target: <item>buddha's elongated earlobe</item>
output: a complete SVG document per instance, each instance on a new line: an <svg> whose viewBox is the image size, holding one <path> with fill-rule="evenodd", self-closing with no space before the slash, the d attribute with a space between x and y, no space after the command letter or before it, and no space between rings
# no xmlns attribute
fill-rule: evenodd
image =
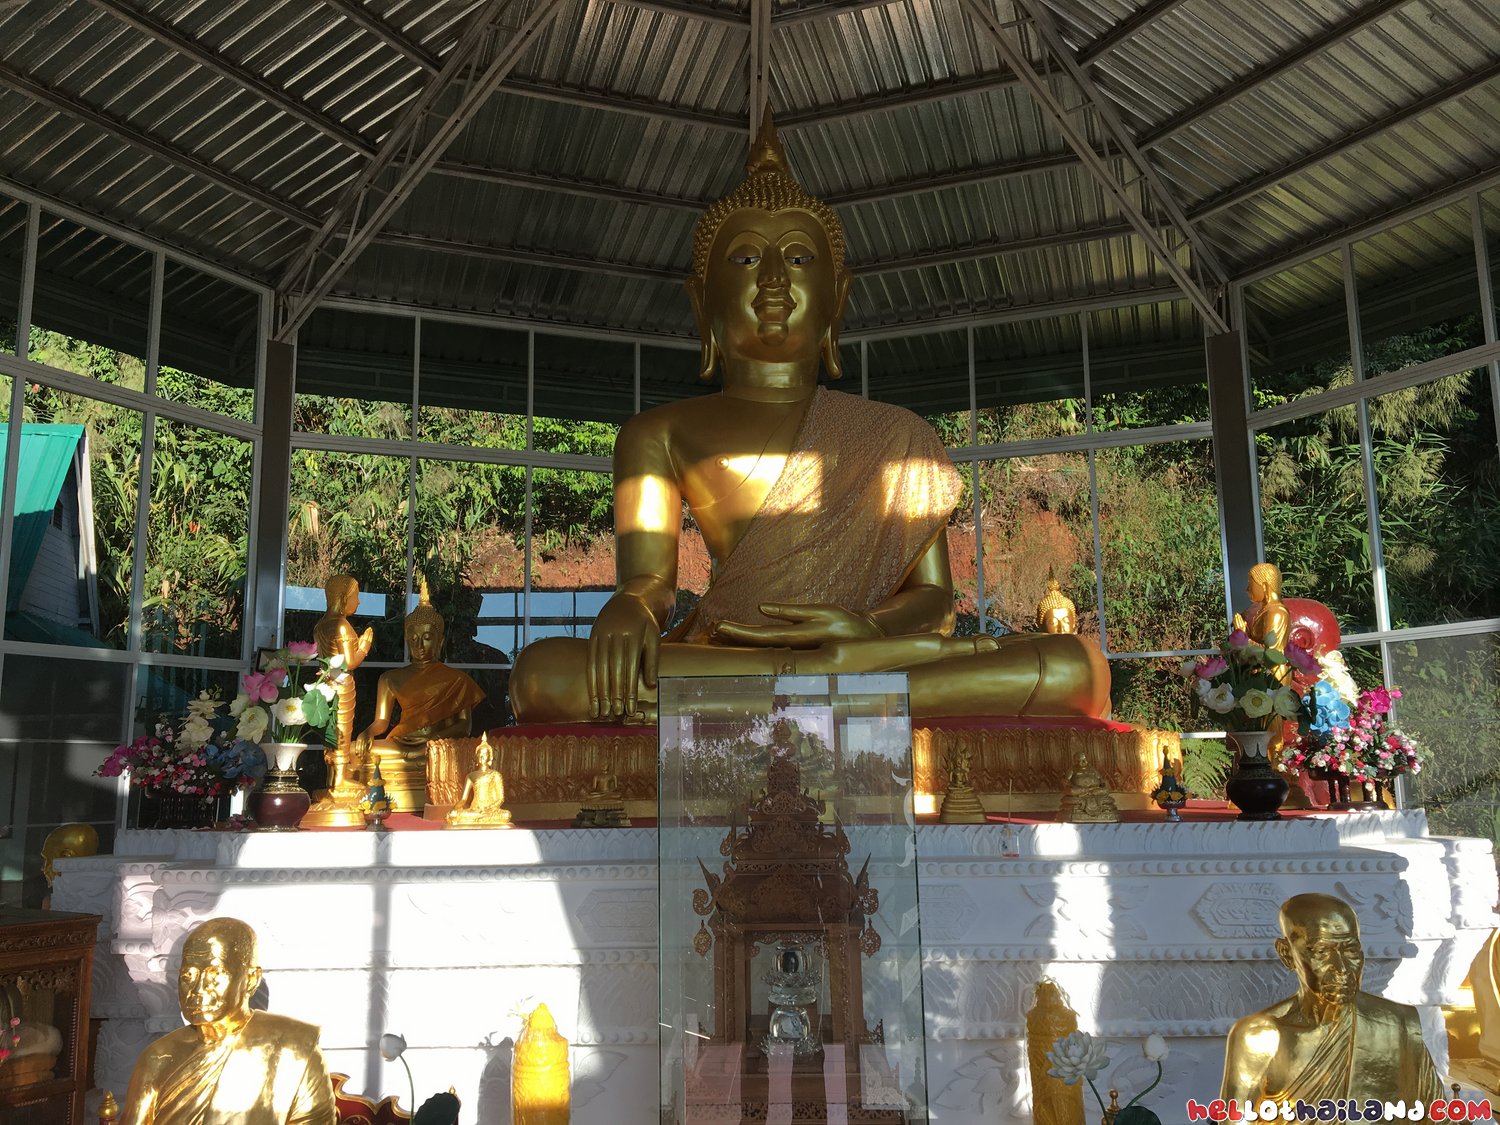
<svg viewBox="0 0 1500 1125"><path fill-rule="evenodd" d="M835 282L836 290L835 308L822 342L822 355L824 366L831 381L843 378L843 371L838 345L839 333L851 283L851 276L847 271L841 270Z"/></svg>
<svg viewBox="0 0 1500 1125"><path fill-rule="evenodd" d="M713 379L718 360L718 350L713 336L711 322L705 314L701 280L695 276L687 278L685 285L701 342L699 380L707 383Z"/></svg>

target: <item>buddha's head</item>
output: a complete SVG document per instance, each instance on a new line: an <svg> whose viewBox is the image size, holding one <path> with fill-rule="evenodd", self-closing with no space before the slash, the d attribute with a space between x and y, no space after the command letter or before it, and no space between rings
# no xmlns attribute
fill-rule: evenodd
<svg viewBox="0 0 1500 1125"><path fill-rule="evenodd" d="M1280 912L1281 937L1276 941L1276 950L1283 963L1298 975L1300 993L1313 995L1326 1004L1341 1005L1351 1002L1360 989L1364 960L1357 917L1348 903L1329 895L1309 893L1294 896L1283 903Z"/></svg>
<svg viewBox="0 0 1500 1125"><path fill-rule="evenodd" d="M493 748L488 741L487 732L482 734L475 753L477 767L481 770L486 770L491 768L493 764Z"/></svg>
<svg viewBox="0 0 1500 1125"><path fill-rule="evenodd" d="M217 1023L231 1016L248 1014L250 999L261 980L255 931L245 922L231 918L216 918L201 923L188 934L184 945L179 980L179 1000L184 1020L198 1026Z"/></svg>
<svg viewBox="0 0 1500 1125"><path fill-rule="evenodd" d="M841 376L837 344L839 327L850 286L842 224L828 205L810 196L791 176L768 106L746 166L747 177L733 192L711 205L696 225L693 248L693 274L686 284L703 345L700 375L708 380L721 358L729 371L735 361L794 366L815 371L820 354L831 378Z"/></svg>
<svg viewBox="0 0 1500 1125"><path fill-rule="evenodd" d="M335 575L327 580L324 587L328 612L346 616L354 613L358 607L360 593L357 580L349 575Z"/></svg>
<svg viewBox="0 0 1500 1125"><path fill-rule="evenodd" d="M431 606L428 586L424 576L419 584L419 603L405 619L404 630L409 659L413 664L425 664L437 659L441 652L445 633L445 623L436 609Z"/></svg>
<svg viewBox="0 0 1500 1125"><path fill-rule="evenodd" d="M1266 561L1252 566L1249 571L1247 593L1253 603L1264 603L1270 595L1280 595L1282 586L1282 577L1278 567Z"/></svg>
<svg viewBox="0 0 1500 1125"><path fill-rule="evenodd" d="M1049 573L1046 591L1038 606L1038 623L1042 631L1051 634L1071 634L1077 632L1076 604L1061 591L1059 582L1053 573Z"/></svg>
<svg viewBox="0 0 1500 1125"><path fill-rule="evenodd" d="M97 855L99 847L98 833L92 825L80 823L68 823L53 829L46 838L41 849L43 862L42 869L49 887L54 883L57 874L54 864L57 859Z"/></svg>

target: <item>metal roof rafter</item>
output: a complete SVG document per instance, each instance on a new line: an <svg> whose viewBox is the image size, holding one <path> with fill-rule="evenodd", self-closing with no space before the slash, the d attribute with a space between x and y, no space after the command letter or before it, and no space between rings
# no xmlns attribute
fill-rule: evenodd
<svg viewBox="0 0 1500 1125"><path fill-rule="evenodd" d="M435 164L560 8L563 0L540 0L529 14L524 14L524 0L491 0L475 14L445 59L442 69L415 100L408 104L373 158L350 183L314 237L293 260L277 288L280 319L275 338L284 342L294 339L296 330L382 228L414 187ZM496 46L482 72L475 76L466 72L493 38ZM457 94L457 105L450 110L441 108L445 99ZM347 227L341 248L337 245L340 231ZM392 170L394 183L382 184Z"/></svg>
<svg viewBox="0 0 1500 1125"><path fill-rule="evenodd" d="M1011 0L1020 19L1003 24L984 0L962 0L976 28L985 33L1101 187L1111 196L1127 221L1198 310L1206 325L1216 333L1229 330L1215 298L1205 291L1203 274L1211 270L1210 283L1221 292L1226 273L1125 129L1116 112L1100 96L1084 69L1062 40L1040 0ZM1186 268L1130 193L1137 188L1165 220L1164 232L1177 236L1190 249L1190 265ZM1038 73L1017 34L1017 27L1031 26L1042 54L1043 72ZM1055 66L1081 100L1074 106L1064 106L1048 82ZM1095 150L1082 115L1088 114L1106 141L1105 154ZM1121 162L1129 169L1129 178L1122 180L1110 165Z"/></svg>

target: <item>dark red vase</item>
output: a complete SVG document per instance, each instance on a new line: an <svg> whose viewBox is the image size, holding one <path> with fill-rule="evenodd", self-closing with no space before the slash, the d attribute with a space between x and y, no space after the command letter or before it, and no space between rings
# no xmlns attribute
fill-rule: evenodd
<svg viewBox="0 0 1500 1125"><path fill-rule="evenodd" d="M295 771L272 770L267 772L265 784L250 794L247 800L247 811L260 831L296 831L301 820L311 806L311 796L298 785Z"/></svg>

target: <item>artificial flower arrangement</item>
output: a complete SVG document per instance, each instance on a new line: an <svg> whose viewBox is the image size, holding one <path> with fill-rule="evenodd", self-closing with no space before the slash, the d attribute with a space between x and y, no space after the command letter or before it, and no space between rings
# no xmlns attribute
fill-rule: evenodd
<svg viewBox="0 0 1500 1125"><path fill-rule="evenodd" d="M1156 1079L1122 1107L1106 1106L1093 1082L1109 1062L1107 1043L1085 1032L1074 1032L1056 1040L1045 1056L1052 1065L1047 1072L1070 1087L1086 1080L1106 1121L1111 1119L1109 1115L1112 1109L1119 1111L1112 1119L1115 1125L1161 1125L1159 1117L1152 1111L1136 1103L1163 1081L1163 1063L1170 1050L1163 1037L1154 1033L1146 1037L1142 1046L1145 1057L1157 1065ZM1111 1090L1112 1104L1116 1092Z"/></svg>
<svg viewBox="0 0 1500 1125"><path fill-rule="evenodd" d="M1317 669L1317 662L1311 655L1292 645L1283 653L1252 641L1245 631L1237 629L1230 634L1217 655L1188 659L1178 669L1193 687L1195 713L1204 710L1220 717L1227 730L1265 730L1275 722L1298 718L1303 709L1297 692L1279 681L1288 663L1299 670Z"/></svg>
<svg viewBox="0 0 1500 1125"><path fill-rule="evenodd" d="M1335 650L1319 658L1321 675L1303 701L1298 737L1282 750L1282 765L1289 770L1316 770L1341 775L1359 784L1381 781L1398 774L1420 772L1426 753L1416 740L1390 723L1393 701L1401 698L1401 690L1382 687L1360 691L1349 674L1341 654Z"/></svg>
<svg viewBox="0 0 1500 1125"><path fill-rule="evenodd" d="M3 1031L0 1031L0 1063L4 1063L20 1045L20 1018L12 1015Z"/></svg>
<svg viewBox="0 0 1500 1125"><path fill-rule="evenodd" d="M95 772L97 776L116 777L128 772L130 784L153 794L219 798L254 786L266 770L266 756L256 742L234 733L221 717L222 702L206 690L188 704L188 713L177 730L166 720L158 721L153 732L116 748Z"/></svg>
<svg viewBox="0 0 1500 1125"><path fill-rule="evenodd" d="M337 654L325 662L317 657L315 644L294 641L284 648L265 656L261 671L248 673L242 679L240 692L229 706L229 714L237 720L236 737L259 743L296 744L304 738L308 727L323 728L331 717L331 704L337 693L337 682L342 674L343 657ZM314 669L312 678L304 682L304 669Z"/></svg>

